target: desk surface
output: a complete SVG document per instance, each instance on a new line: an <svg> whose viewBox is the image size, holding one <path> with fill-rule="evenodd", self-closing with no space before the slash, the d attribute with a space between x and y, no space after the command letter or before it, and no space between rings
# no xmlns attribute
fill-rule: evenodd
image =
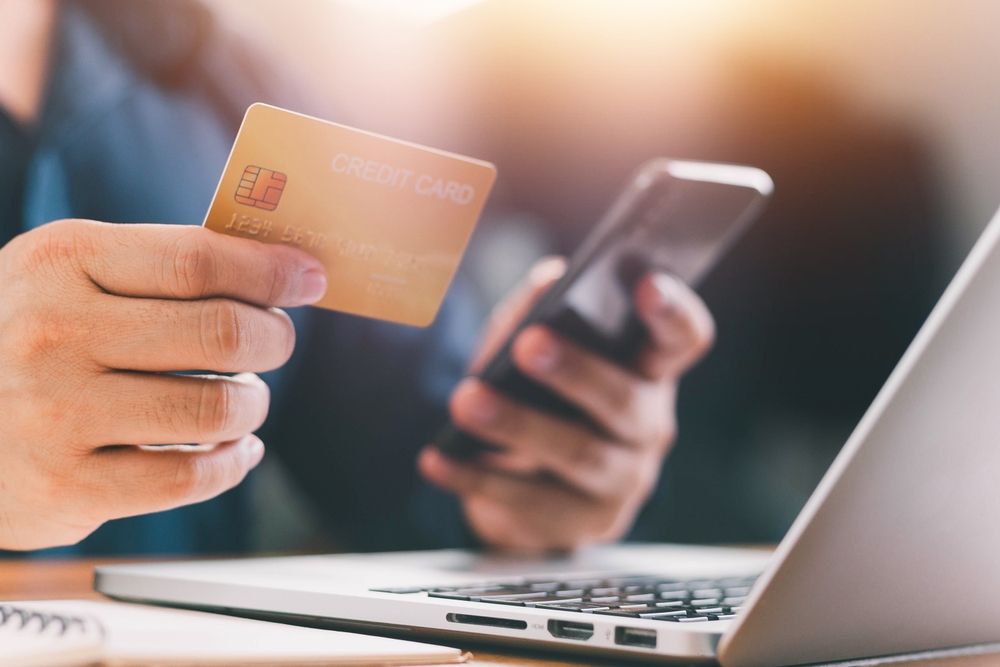
<svg viewBox="0 0 1000 667"><path fill-rule="evenodd" d="M101 597L92 590L91 583L94 568L98 561L16 561L0 561L0 600L87 598L96 599ZM495 666L550 667L578 667L590 665L608 665L613 663L506 653L492 653L475 650L474 665L481 667ZM943 660L924 660L892 663L894 667L993 667L1000 664L1000 655L986 656L973 656Z"/></svg>

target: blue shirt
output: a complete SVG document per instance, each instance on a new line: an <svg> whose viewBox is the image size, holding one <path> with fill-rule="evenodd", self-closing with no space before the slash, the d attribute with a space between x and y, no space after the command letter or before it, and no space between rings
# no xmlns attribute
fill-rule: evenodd
<svg viewBox="0 0 1000 667"><path fill-rule="evenodd" d="M217 34L202 35L204 47L179 78L152 76L158 63L131 58L92 15L71 4L63 4L45 107L38 127L22 128L0 112L0 235L0 242L56 219L75 217L117 222L200 224L222 169L242 111L251 101L289 102L260 84L256 69L240 59L240 45ZM271 455L281 458L340 546L355 550L460 546L469 541L456 500L430 487L416 474L415 455L444 420L447 395L462 373L476 327L469 289L459 279L434 327L420 330L308 309L293 313L299 338L295 355L283 371L266 376L273 393L272 415L262 433ZM214 500L169 512L109 522L77 546L42 553L108 554L237 552L246 549L249 522L246 484Z"/></svg>

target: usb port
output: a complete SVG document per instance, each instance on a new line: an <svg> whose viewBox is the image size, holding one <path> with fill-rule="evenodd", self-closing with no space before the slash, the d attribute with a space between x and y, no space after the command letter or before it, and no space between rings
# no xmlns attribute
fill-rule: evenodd
<svg viewBox="0 0 1000 667"><path fill-rule="evenodd" d="M555 637L583 641L590 639L594 633L594 626L590 623L556 620L548 620L548 631Z"/></svg>
<svg viewBox="0 0 1000 667"><path fill-rule="evenodd" d="M615 634L615 643L619 645L632 646L652 649L656 647L657 643L656 631L651 629L646 629L623 627L616 627Z"/></svg>

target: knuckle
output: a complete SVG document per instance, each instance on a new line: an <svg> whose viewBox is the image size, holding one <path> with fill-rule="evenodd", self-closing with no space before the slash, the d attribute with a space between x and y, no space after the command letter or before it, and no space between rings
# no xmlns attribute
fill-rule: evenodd
<svg viewBox="0 0 1000 667"><path fill-rule="evenodd" d="M202 305L201 343L205 359L217 366L216 370L238 366L244 356L248 335L248 325L244 318L238 305L231 301L209 301Z"/></svg>
<svg viewBox="0 0 1000 667"><path fill-rule="evenodd" d="M206 381L201 384L196 411L195 425L199 432L208 436L228 432L235 425L237 414L236 402L233 395L234 389L229 381Z"/></svg>
<svg viewBox="0 0 1000 667"><path fill-rule="evenodd" d="M182 235L172 243L165 256L165 285L172 289L174 297L201 297L208 293L213 283L219 263L215 251L204 235L196 233Z"/></svg>
<svg viewBox="0 0 1000 667"><path fill-rule="evenodd" d="M67 219L50 223L18 238L14 246L15 254L14 270L21 272L33 272L67 264L77 265L80 259L87 254L93 254L92 244L88 240L83 221Z"/></svg>
<svg viewBox="0 0 1000 667"><path fill-rule="evenodd" d="M65 349L74 329L61 312L54 309L46 309L30 308L27 312L23 312L5 327L7 344L12 357L33 366L40 361L51 361L56 352Z"/></svg>
<svg viewBox="0 0 1000 667"><path fill-rule="evenodd" d="M169 492L175 500L190 498L199 494L205 486L209 476L209 471L204 458L200 456L182 455L177 457L169 488Z"/></svg>
<svg viewBox="0 0 1000 667"><path fill-rule="evenodd" d="M264 254L266 264L265 268L268 282L267 286L266 303L271 304L283 303L293 290L294 271L287 264L271 253Z"/></svg>

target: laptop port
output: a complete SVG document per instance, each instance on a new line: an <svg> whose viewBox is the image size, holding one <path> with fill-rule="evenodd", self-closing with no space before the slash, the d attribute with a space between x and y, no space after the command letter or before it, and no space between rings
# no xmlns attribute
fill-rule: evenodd
<svg viewBox="0 0 1000 667"><path fill-rule="evenodd" d="M522 620L500 618L476 615L453 613L446 614L446 620L453 623L456 623L522 630L527 628L527 622Z"/></svg>
<svg viewBox="0 0 1000 667"><path fill-rule="evenodd" d="M548 631L555 637L583 641L590 639L594 633L594 626L590 623L556 620L548 620Z"/></svg>
<svg viewBox="0 0 1000 667"><path fill-rule="evenodd" d="M646 629L623 627L616 627L615 634L615 643L619 645L632 646L654 649L657 644L656 630Z"/></svg>

